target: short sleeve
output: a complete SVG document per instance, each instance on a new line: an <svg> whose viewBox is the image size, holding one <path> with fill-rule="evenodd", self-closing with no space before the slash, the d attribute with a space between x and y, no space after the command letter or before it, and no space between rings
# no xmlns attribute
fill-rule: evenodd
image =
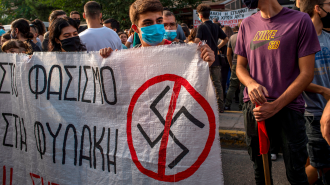
<svg viewBox="0 0 330 185"><path fill-rule="evenodd" d="M237 39L234 53L236 54L244 57L247 58L247 54L245 45L244 40L245 31L244 26L244 19L239 29L238 36L237 34Z"/></svg>
<svg viewBox="0 0 330 185"><path fill-rule="evenodd" d="M298 58L304 57L309 55L314 54L321 50L320 45L316 31L313 24L311 20L307 14L305 14L302 18L299 26L298 45L297 49L298 53Z"/></svg>
<svg viewBox="0 0 330 185"><path fill-rule="evenodd" d="M218 27L219 31L218 38L222 40L224 40L227 36L220 27Z"/></svg>
<svg viewBox="0 0 330 185"><path fill-rule="evenodd" d="M133 43L133 38L134 34L133 34L128 38L127 42Z"/></svg>
<svg viewBox="0 0 330 185"><path fill-rule="evenodd" d="M231 43L233 39L232 38L234 37L230 37L228 43L228 48L232 48L232 43Z"/></svg>
<svg viewBox="0 0 330 185"><path fill-rule="evenodd" d="M198 39L203 40L203 25L200 25L197 29L197 33L196 38L200 38Z"/></svg>

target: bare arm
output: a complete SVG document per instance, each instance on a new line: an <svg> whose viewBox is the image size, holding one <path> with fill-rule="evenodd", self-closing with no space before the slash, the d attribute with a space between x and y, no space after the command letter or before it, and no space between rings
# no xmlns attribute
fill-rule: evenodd
<svg viewBox="0 0 330 185"><path fill-rule="evenodd" d="M268 103L268 102L265 103L259 107L254 109L254 114L256 118L257 121L262 121L267 119L271 117L291 102L303 92L306 88L312 81L314 76L314 68L315 54L314 54L299 58L299 65L300 73L298 76L286 90L280 97L273 102Z"/></svg>
<svg viewBox="0 0 330 185"><path fill-rule="evenodd" d="M320 94L328 101L330 98L330 89L322 86L311 83L310 83L305 90L305 91L315 93Z"/></svg>
<svg viewBox="0 0 330 185"><path fill-rule="evenodd" d="M230 66L231 69L232 67L232 62L233 56L232 58L233 54L232 48L229 48L228 46L227 51L227 56L228 62Z"/></svg>
<svg viewBox="0 0 330 185"><path fill-rule="evenodd" d="M237 63L236 72L237 76L242 84L246 86L248 90L248 94L250 99L252 103L260 105L266 102L267 101L265 97L266 96L267 97L268 96L268 92L265 87L264 87L259 84L253 79L251 77L247 69L246 68L248 63L247 58L244 57L240 55L237 55Z"/></svg>
<svg viewBox="0 0 330 185"><path fill-rule="evenodd" d="M321 118L320 122L322 135L330 146L330 102L328 102L323 112L322 118Z"/></svg>
<svg viewBox="0 0 330 185"><path fill-rule="evenodd" d="M131 44L133 43L127 41L125 44L125 46L129 49Z"/></svg>
<svg viewBox="0 0 330 185"><path fill-rule="evenodd" d="M227 36L226 38L222 40L220 44L218 46L219 49L226 45L227 44L229 40Z"/></svg>

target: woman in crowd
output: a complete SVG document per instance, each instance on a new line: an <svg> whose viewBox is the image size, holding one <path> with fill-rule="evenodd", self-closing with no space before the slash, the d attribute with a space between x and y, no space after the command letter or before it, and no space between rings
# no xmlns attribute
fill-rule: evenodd
<svg viewBox="0 0 330 185"><path fill-rule="evenodd" d="M31 39L33 39L33 35L30 31L30 29L29 22L25 19L21 18L16 20L11 23L11 35L12 39L17 39L21 41L29 43L31 45L33 52L37 51L41 51L39 47L34 43L33 43Z"/></svg>
<svg viewBox="0 0 330 185"><path fill-rule="evenodd" d="M227 44L221 48L220 49L220 53L219 53L221 58L223 58L220 60L221 70L221 82L223 89L224 99L226 95L227 84L228 76L230 69L230 68L227 57ZM232 27L226 26L222 28L222 29L229 39L233 34ZM220 44L221 41L220 40L218 44Z"/></svg>
<svg viewBox="0 0 330 185"><path fill-rule="evenodd" d="M134 33L135 33L133 29L131 27L128 35L128 39L126 43L125 44L126 47L128 48L132 48L133 47L132 43L133 45L134 37Z"/></svg>
<svg viewBox="0 0 330 185"><path fill-rule="evenodd" d="M30 23L32 24L37 28L38 32L39 35L37 39L39 39L41 43L42 43L44 39L44 35L46 32L46 28L44 24L41 20L37 19L34 20Z"/></svg>
<svg viewBox="0 0 330 185"><path fill-rule="evenodd" d="M6 33L2 35L1 39L1 43L3 44L7 41L12 39L11 38L10 33Z"/></svg>
<svg viewBox="0 0 330 185"><path fill-rule="evenodd" d="M52 23L49 30L49 40L48 51L67 52L71 52L86 51L86 47L82 44L80 39L78 35L78 26L75 20L74 20L70 18L56 18Z"/></svg>
<svg viewBox="0 0 330 185"><path fill-rule="evenodd" d="M184 33L186 38L188 38L188 37L190 34L189 28L187 27L182 26L182 29Z"/></svg>
<svg viewBox="0 0 330 185"><path fill-rule="evenodd" d="M193 28L191 31L190 35L189 35L187 40L189 44L190 43L194 43L195 37L196 39L197 32L197 28Z"/></svg>
<svg viewBox="0 0 330 185"><path fill-rule="evenodd" d="M119 32L118 35L120 37L122 44L123 49L128 49L125 45L127 41L128 37L128 35L127 34L123 32Z"/></svg>
<svg viewBox="0 0 330 185"><path fill-rule="evenodd" d="M16 40L10 40L3 43L2 48L1 48L3 52L10 53L22 53L30 55L33 52L30 45L26 42L20 41L22 40L18 40L14 39Z"/></svg>
<svg viewBox="0 0 330 185"><path fill-rule="evenodd" d="M52 11L49 17L49 23L50 27L52 23L55 19L59 18L63 18L67 17L66 12L65 12L62 10L55 10L53 11ZM49 31L44 34L44 39L42 43L42 50L44 51L48 51L49 49L48 50L49 36Z"/></svg>

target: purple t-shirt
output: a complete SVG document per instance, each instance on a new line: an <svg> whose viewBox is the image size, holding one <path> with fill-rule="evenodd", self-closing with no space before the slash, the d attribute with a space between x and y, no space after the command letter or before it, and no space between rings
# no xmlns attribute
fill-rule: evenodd
<svg viewBox="0 0 330 185"><path fill-rule="evenodd" d="M273 101L280 97L296 78L300 73L298 62L299 57L300 58L320 51L320 46L314 26L308 14L286 8L284 8L276 15L268 19L262 18L260 11L254 15L244 19L240 27L236 44L235 53L247 58L251 77L258 83L265 87L269 93L268 101ZM297 111L304 112L304 101L302 95L300 95L286 107ZM244 100L246 103L249 99L247 88L245 88L244 95Z"/></svg>

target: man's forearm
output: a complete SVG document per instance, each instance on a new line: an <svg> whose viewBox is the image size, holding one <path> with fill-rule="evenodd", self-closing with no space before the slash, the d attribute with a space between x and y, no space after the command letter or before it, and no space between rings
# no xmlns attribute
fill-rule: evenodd
<svg viewBox="0 0 330 185"><path fill-rule="evenodd" d="M218 46L219 49L226 45L227 44L229 40L227 36L226 38L222 40L220 44Z"/></svg>
<svg viewBox="0 0 330 185"><path fill-rule="evenodd" d="M322 86L311 83L310 83L304 91L315 93L320 94L324 93L324 89L326 89Z"/></svg>
<svg viewBox="0 0 330 185"><path fill-rule="evenodd" d="M232 55L227 55L228 62L230 66L231 69L232 67Z"/></svg>
<svg viewBox="0 0 330 185"><path fill-rule="evenodd" d="M253 79L252 78L249 73L247 69L246 70L246 66L241 66L243 65L238 64L236 68L236 72L237 76L239 79L239 80L243 85L247 87L249 85L253 83L255 83L257 82Z"/></svg>
<svg viewBox="0 0 330 185"><path fill-rule="evenodd" d="M304 74L300 73L296 79L293 82L280 97L276 100L273 102L277 104L276 108L278 112L280 110L287 105L300 95L309 85L313 79L313 75L308 74Z"/></svg>

